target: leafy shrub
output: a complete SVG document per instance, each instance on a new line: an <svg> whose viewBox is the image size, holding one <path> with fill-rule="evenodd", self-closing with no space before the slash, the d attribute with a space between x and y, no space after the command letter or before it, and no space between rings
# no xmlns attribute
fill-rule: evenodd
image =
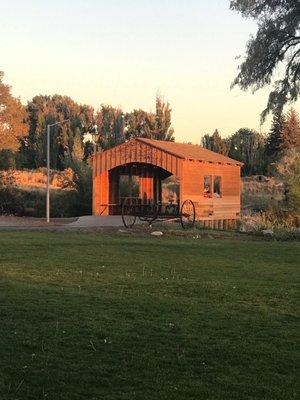
<svg viewBox="0 0 300 400"><path fill-rule="evenodd" d="M0 151L0 170L7 170L12 169L16 167L16 157L14 152L10 150L6 149Z"/></svg>
<svg viewBox="0 0 300 400"><path fill-rule="evenodd" d="M282 241L295 240L300 240L300 236L298 231L296 229L292 228L276 228L274 229L274 233L273 235L274 239Z"/></svg>
<svg viewBox="0 0 300 400"><path fill-rule="evenodd" d="M250 211L259 212L266 211L271 204L283 204L285 199L284 198L284 185L282 179L278 179L261 176L252 176L250 177L244 177L242 183L242 196L241 194L242 209L245 211L252 212Z"/></svg>
<svg viewBox="0 0 300 400"><path fill-rule="evenodd" d="M40 217L45 217L46 197L46 190L44 189L46 181L46 168L40 168L34 171L0 171L0 214L4 214ZM51 171L51 183L59 188L51 191L51 200L50 204L51 208L50 212L52 217L70 217L91 214L92 196L92 172L90 166L82 162L71 162L68 169L61 172ZM30 184L42 186L43 187L36 188ZM19 184L23 182L23 185Z"/></svg>
<svg viewBox="0 0 300 400"><path fill-rule="evenodd" d="M273 233L268 237L278 240L291 240L300 239L299 230L297 229L298 223L298 219L297 215L273 205L273 206L268 208L267 211L254 214L250 216L245 216L240 220L238 222L238 230L241 232L245 232L254 234L259 235L263 235L263 230L269 230Z"/></svg>
<svg viewBox="0 0 300 400"><path fill-rule="evenodd" d="M288 192L287 194L288 202L291 208L297 212L300 213L300 156L298 155L293 166L293 170L287 181L287 188Z"/></svg>
<svg viewBox="0 0 300 400"><path fill-rule="evenodd" d="M92 212L92 170L90 166L84 162L78 161L70 161L69 166L74 172L74 181L78 197L77 211L77 215L90 215Z"/></svg>
<svg viewBox="0 0 300 400"><path fill-rule="evenodd" d="M6 186L4 187L0 187L0 214L5 214L23 216L45 217L46 209L46 190L26 190L11 186ZM50 212L52 217L70 217L77 216L78 202L78 193L74 191L53 190L50 194L51 198L51 208Z"/></svg>
<svg viewBox="0 0 300 400"><path fill-rule="evenodd" d="M299 149L294 148L289 150L283 155L282 159L278 162L276 166L277 172L281 178L284 182L285 186L285 192L288 208L293 211L300 213L300 158Z"/></svg>

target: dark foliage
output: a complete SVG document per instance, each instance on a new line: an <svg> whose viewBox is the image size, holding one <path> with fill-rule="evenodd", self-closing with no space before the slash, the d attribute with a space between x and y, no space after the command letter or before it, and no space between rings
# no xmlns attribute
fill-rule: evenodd
<svg viewBox="0 0 300 400"><path fill-rule="evenodd" d="M231 9L238 11L245 17L257 20L258 28L256 35L251 37L247 44L246 57L239 67L240 72L235 79L232 85L237 85L245 90L252 88L254 91L270 84L274 77L274 73L279 65L283 71L282 77L274 82L273 90L270 92L266 109L261 113L262 122L269 112L277 113L281 113L284 105L289 102L293 102L297 100L300 90L300 2L296 0L232 0L230 4Z"/></svg>
<svg viewBox="0 0 300 400"><path fill-rule="evenodd" d="M90 215L92 212L92 171L90 166L84 162L77 161L71 160L68 165L74 172L74 182L76 186L77 196L77 215Z"/></svg>
<svg viewBox="0 0 300 400"><path fill-rule="evenodd" d="M45 217L46 208L46 192L39 190L25 190L11 186L6 186L4 187L0 187L0 215L4 214L22 216ZM50 211L51 217L73 217L78 216L79 197L77 192L74 190L64 191L66 190L51 190L51 209Z"/></svg>
<svg viewBox="0 0 300 400"><path fill-rule="evenodd" d="M269 157L273 159L277 158L281 150L282 146L282 130L285 122L285 118L284 114L275 113L273 117L271 128L269 133L268 133L265 152L267 157Z"/></svg>
<svg viewBox="0 0 300 400"><path fill-rule="evenodd" d="M228 139L229 143L229 151L228 156L244 163L244 165L242 168L242 176L264 174L266 165L266 161L264 156L265 146L265 137L257 132L254 131L247 128L240 129Z"/></svg>
<svg viewBox="0 0 300 400"><path fill-rule="evenodd" d="M214 133L211 135L207 134L202 137L201 142L202 146L205 148L218 153L220 154L227 155L229 150L227 141L221 137L217 129L216 129Z"/></svg>
<svg viewBox="0 0 300 400"><path fill-rule="evenodd" d="M89 131L94 122L93 108L86 105L79 105L70 98L66 96L55 95L53 96L44 96L40 95L33 98L28 104L27 108L29 116L29 134L27 139L22 143L21 152L25 158L25 166L28 168L37 168L46 165L46 133L47 125L66 120L70 122L51 128L51 137L50 141L51 147L51 167L54 169L65 169L65 159L73 155L75 149L76 155L80 154L79 144L83 147L83 135ZM74 138L75 139L76 149L74 146Z"/></svg>

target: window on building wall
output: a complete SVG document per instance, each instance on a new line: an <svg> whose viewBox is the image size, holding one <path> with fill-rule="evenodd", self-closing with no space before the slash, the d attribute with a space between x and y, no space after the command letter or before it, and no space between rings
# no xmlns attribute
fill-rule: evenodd
<svg viewBox="0 0 300 400"><path fill-rule="evenodd" d="M222 184L221 180L221 176L214 176L213 181L213 197L218 198L222 197L222 189L221 184Z"/></svg>
<svg viewBox="0 0 300 400"><path fill-rule="evenodd" d="M211 197L211 176L204 176L204 187L203 196L206 197Z"/></svg>
<svg viewBox="0 0 300 400"><path fill-rule="evenodd" d="M204 176L204 189L203 193L204 197L211 197L218 198L222 197L222 180L221 176L214 176L210 175L208 176Z"/></svg>

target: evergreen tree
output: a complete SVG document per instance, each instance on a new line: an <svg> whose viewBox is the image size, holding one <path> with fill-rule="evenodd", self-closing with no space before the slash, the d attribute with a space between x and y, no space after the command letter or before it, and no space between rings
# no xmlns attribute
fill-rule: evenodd
<svg viewBox="0 0 300 400"><path fill-rule="evenodd" d="M265 151L267 156L273 158L277 158L281 150L282 142L282 130L285 122L285 118L284 114L280 113L274 113L271 128L269 133L268 134L266 143L266 147Z"/></svg>
<svg viewBox="0 0 300 400"><path fill-rule="evenodd" d="M300 121L298 113L292 108L287 112L286 119L281 132L281 149L285 150L288 149L297 148L295 149L300 149Z"/></svg>

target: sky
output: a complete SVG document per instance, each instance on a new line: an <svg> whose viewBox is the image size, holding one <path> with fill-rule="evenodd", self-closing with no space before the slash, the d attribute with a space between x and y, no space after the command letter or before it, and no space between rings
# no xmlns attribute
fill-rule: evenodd
<svg viewBox="0 0 300 400"><path fill-rule="evenodd" d="M120 107L127 112L139 107L151 112L155 110L155 97L158 92L170 103L172 110L172 119L176 140L199 143L203 135L218 129L223 138L245 126L263 132L268 129L269 121L260 128L260 114L267 102L268 88L255 93L244 92L237 88L230 90L230 85L237 72L237 67L245 52L245 47L250 34L256 32L256 23L229 9L229 0L50 0L0 0L0 70L5 71L5 82L11 84L14 95L20 97L24 104L37 94L60 94L69 96L79 103L86 103L98 108L102 103Z"/></svg>

